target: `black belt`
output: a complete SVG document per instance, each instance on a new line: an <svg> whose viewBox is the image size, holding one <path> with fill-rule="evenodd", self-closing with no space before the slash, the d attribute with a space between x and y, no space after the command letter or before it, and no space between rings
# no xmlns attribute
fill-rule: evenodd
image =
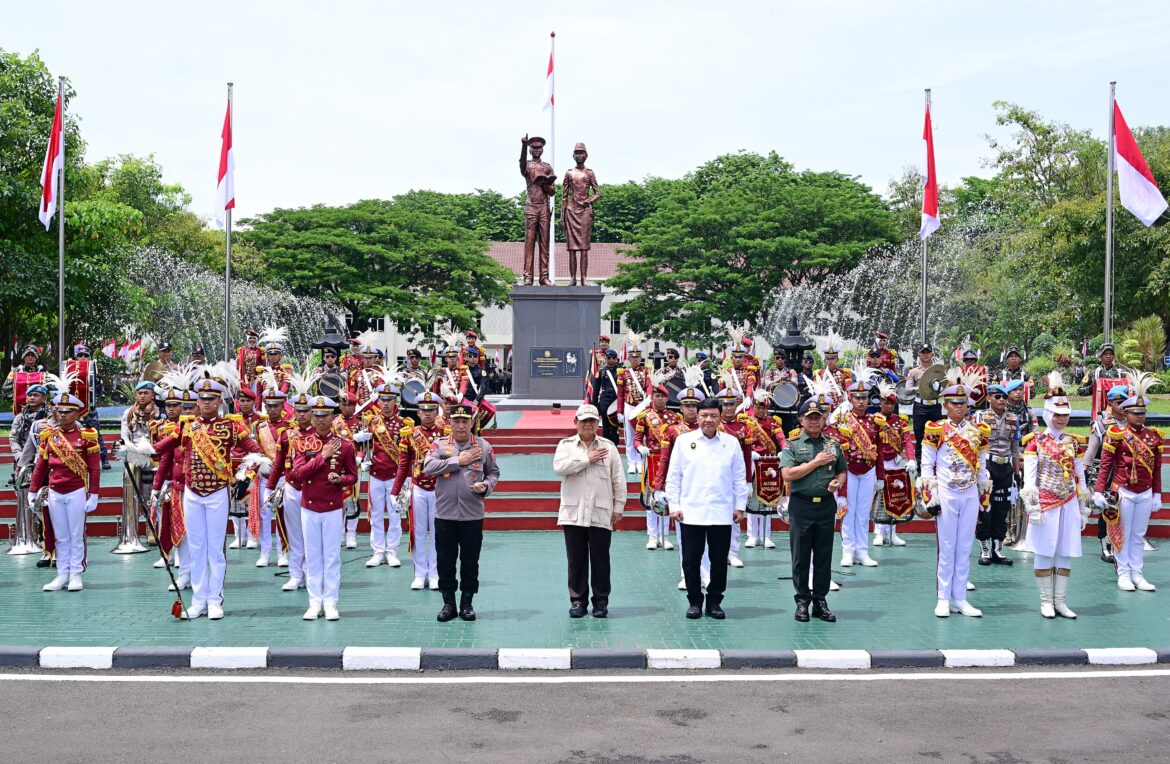
<svg viewBox="0 0 1170 764"><path fill-rule="evenodd" d="M810 504L821 504L830 505L836 508L836 506L833 494L827 492L813 496L797 493L791 494L790 499L797 499Z"/></svg>

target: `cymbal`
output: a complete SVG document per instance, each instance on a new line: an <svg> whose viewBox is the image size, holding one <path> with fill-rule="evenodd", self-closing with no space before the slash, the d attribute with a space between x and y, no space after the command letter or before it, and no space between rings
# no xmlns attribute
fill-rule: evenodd
<svg viewBox="0 0 1170 764"><path fill-rule="evenodd" d="M918 395L924 400L932 401L937 399L941 390L945 387L946 373L946 367L939 362L926 369L919 379L918 388Z"/></svg>

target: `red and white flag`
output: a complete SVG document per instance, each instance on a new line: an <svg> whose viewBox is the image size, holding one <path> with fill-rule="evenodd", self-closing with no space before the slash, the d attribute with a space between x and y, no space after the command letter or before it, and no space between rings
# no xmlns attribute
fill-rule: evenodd
<svg viewBox="0 0 1170 764"><path fill-rule="evenodd" d="M111 339L105 342L101 349L102 354L111 359L115 357L117 353L117 344L116 340Z"/></svg>
<svg viewBox="0 0 1170 764"><path fill-rule="evenodd" d="M62 97L59 92L42 174L42 192L38 215L39 220L49 229L51 220L57 209L60 173L63 172L64 154L63 131L63 110Z"/></svg>
<svg viewBox="0 0 1170 764"><path fill-rule="evenodd" d="M920 239L924 240L940 227L938 193L938 183L935 165L933 135L929 104L926 109L923 136L926 149L926 173L924 179L924 193L920 231Z"/></svg>
<svg viewBox="0 0 1170 764"><path fill-rule="evenodd" d="M133 342L128 342L124 344L118 356L128 363L138 356L141 350L142 344L142 340L136 340Z"/></svg>
<svg viewBox="0 0 1170 764"><path fill-rule="evenodd" d="M554 69L554 64L553 53L550 51L548 66L546 77L546 95L544 104L542 110L547 110L555 106Z"/></svg>
<svg viewBox="0 0 1170 764"><path fill-rule="evenodd" d="M232 145L232 125L231 104L229 100L221 134L222 140L217 181L217 190L215 216L216 223L220 228L224 227L225 211L235 207L234 179L234 153Z"/></svg>
<svg viewBox="0 0 1170 764"><path fill-rule="evenodd" d="M1147 226L1151 226L1169 207L1159 188L1118 106L1115 101L1114 106L1114 148L1121 204Z"/></svg>

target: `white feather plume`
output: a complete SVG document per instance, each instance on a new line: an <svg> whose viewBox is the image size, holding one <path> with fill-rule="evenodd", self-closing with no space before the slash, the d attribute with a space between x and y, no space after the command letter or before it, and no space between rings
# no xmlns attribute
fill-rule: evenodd
<svg viewBox="0 0 1170 764"><path fill-rule="evenodd" d="M631 329L626 332L625 341L628 350L640 349L646 338L645 334L634 331Z"/></svg>
<svg viewBox="0 0 1170 764"><path fill-rule="evenodd" d="M266 475L270 472L272 465L272 460L261 454L248 454L242 460L240 466L235 474L235 479L238 481L244 480L249 472L255 468L260 475Z"/></svg>
<svg viewBox="0 0 1170 764"><path fill-rule="evenodd" d="M288 379L290 386L291 397L296 397L302 395L308 396L312 394L311 391L321 377L321 372L315 369L308 371L294 369L288 373Z"/></svg>
<svg viewBox="0 0 1170 764"><path fill-rule="evenodd" d="M664 366L660 369L654 370L651 374L651 382L652 386L657 386L663 384L674 375L674 370Z"/></svg>
<svg viewBox="0 0 1170 764"><path fill-rule="evenodd" d="M48 386L54 389L58 392L69 392L74 384L80 379L80 374L74 369L66 371L62 376L45 371L45 379Z"/></svg>
<svg viewBox="0 0 1170 764"><path fill-rule="evenodd" d="M868 367L864 367L854 371L854 380L866 389L874 387L876 383L878 374L878 370Z"/></svg>
<svg viewBox="0 0 1170 764"><path fill-rule="evenodd" d="M698 389L701 388L704 378L703 369L696 364L684 366L680 364L680 366L683 370L683 380L687 387Z"/></svg>
<svg viewBox="0 0 1170 764"><path fill-rule="evenodd" d="M287 340L288 332L286 327L266 326L261 332L259 337L258 344L262 346L272 343L283 343Z"/></svg>
<svg viewBox="0 0 1170 764"><path fill-rule="evenodd" d="M727 327L726 331L729 339L730 345L732 349L743 349L742 340L749 335L750 328L748 323L738 325L732 324Z"/></svg>
<svg viewBox="0 0 1170 764"><path fill-rule="evenodd" d="M878 386L879 395L884 399L892 395L896 395L896 386L890 382L887 379L878 383L877 388Z"/></svg>
<svg viewBox="0 0 1170 764"><path fill-rule="evenodd" d="M1060 391L1059 394L1064 394L1064 382L1062 374L1059 370L1052 370L1046 377L1046 385L1049 396L1056 394L1056 391Z"/></svg>
<svg viewBox="0 0 1170 764"><path fill-rule="evenodd" d="M823 373L816 373L811 377L806 375L803 377L811 397L822 397L836 401L841 397L839 387L834 378L831 374Z"/></svg>
<svg viewBox="0 0 1170 764"><path fill-rule="evenodd" d="M1124 368L1123 372L1134 397L1145 397L1152 388L1160 383L1156 376L1150 372L1144 372L1134 368Z"/></svg>
<svg viewBox="0 0 1170 764"><path fill-rule="evenodd" d="M444 349L456 349L467 344L464 333L460 332L449 325L446 331L439 335L440 340L444 345Z"/></svg>

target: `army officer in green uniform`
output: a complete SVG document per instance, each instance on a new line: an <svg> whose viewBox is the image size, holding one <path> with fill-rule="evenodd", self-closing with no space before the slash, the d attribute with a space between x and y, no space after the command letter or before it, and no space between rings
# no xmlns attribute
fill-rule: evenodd
<svg viewBox="0 0 1170 764"><path fill-rule="evenodd" d="M812 615L824 621L833 622L837 619L829 609L825 599L829 590L835 518L840 500L835 495L844 484L847 468L846 459L837 441L822 434L826 414L832 409L832 402L818 396L809 399L800 406L799 414L802 431L798 437L791 439L781 455L782 476L789 485L790 543L796 604L795 619L801 622L810 621L810 604ZM810 592L810 567L812 578L812 587Z"/></svg>

